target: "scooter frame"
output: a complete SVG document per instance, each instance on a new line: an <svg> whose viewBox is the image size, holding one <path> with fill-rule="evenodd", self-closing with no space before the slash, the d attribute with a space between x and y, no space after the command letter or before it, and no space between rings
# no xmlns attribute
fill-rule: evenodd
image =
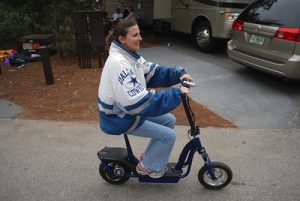
<svg viewBox="0 0 300 201"><path fill-rule="evenodd" d="M200 134L200 130L194 123L192 112L190 108L188 100L188 96L187 96L185 97L184 97L182 102L188 118L190 125L191 129L189 130L189 134L193 137L184 147L177 162L175 167L173 167L173 170L179 173L181 173L184 171L182 169L187 166L187 171L183 174L178 175L178 178L182 178L186 177L189 173L192 165L193 159L195 152L198 152L202 157L205 163L208 167L208 171L210 175L213 180L217 178L216 177L212 169L210 159L205 149L202 145L201 141L198 135ZM130 162L137 165L136 160L131 147L127 134L124 134L124 137L126 145L128 152L128 157ZM149 177L145 177L145 180L142 181L146 182L148 181L153 183L153 179ZM168 179L164 179L165 182L169 184ZM170 183L172 183L173 179L170 179Z"/></svg>

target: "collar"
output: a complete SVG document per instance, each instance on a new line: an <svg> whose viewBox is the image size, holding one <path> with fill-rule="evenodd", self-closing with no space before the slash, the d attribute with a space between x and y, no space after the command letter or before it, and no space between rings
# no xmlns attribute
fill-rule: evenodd
<svg viewBox="0 0 300 201"><path fill-rule="evenodd" d="M112 43L118 48L122 50L130 56L137 60L138 58L139 60L140 56L136 51L132 51L128 50L128 48L126 47L121 43L117 40L113 40Z"/></svg>

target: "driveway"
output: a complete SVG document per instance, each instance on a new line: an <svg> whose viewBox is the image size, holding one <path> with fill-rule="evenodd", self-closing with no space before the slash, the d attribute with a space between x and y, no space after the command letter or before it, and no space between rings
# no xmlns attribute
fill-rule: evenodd
<svg viewBox="0 0 300 201"><path fill-rule="evenodd" d="M217 191L208 190L201 186L196 176L203 163L201 157L196 154L190 174L175 184L159 184L139 183L137 179L133 178L121 186L110 185L101 178L98 173L99 161L95 153L106 146L124 146L123 136L111 136L100 133L97 123L62 122L19 120L0 120L0 201L102 201L108 200L115 201L131 201L139 199L146 201L181 201L185 200L194 201L206 201L210 200L219 201L227 200L236 201L294 201L299 200L300 194L299 188L300 184L300 129L220 129L208 128L202 129L201 139L212 160L223 162L229 165L233 172L233 180L228 186L221 190ZM189 127L177 126L176 131L178 135L170 160L176 162L182 148L188 141L186 133ZM130 137L134 153L137 155L143 151L147 142L145 138Z"/></svg>
<svg viewBox="0 0 300 201"><path fill-rule="evenodd" d="M191 97L200 103L205 105L210 109L226 119L231 121L241 128L300 128L300 81L288 81L257 71L251 69L235 63L228 58L224 49L212 54L205 54L198 51L194 48L189 40L176 38L170 38L171 46L165 46L141 49L140 52L147 60L163 65L176 65L185 67L187 71L193 76L197 85L191 92Z"/></svg>

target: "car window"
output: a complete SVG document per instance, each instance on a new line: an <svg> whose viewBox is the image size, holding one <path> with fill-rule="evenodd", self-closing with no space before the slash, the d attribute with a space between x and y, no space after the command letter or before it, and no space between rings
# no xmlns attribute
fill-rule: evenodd
<svg viewBox="0 0 300 201"><path fill-rule="evenodd" d="M299 10L300 6L300 0L257 0L251 4L243 11L239 17L240 20L247 22L260 24L267 25L282 27L300 27L300 14Z"/></svg>

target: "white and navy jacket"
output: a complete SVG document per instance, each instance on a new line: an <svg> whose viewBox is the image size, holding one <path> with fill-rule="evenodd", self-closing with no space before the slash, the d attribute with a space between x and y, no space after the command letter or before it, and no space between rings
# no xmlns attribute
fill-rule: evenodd
<svg viewBox="0 0 300 201"><path fill-rule="evenodd" d="M185 72L183 68L179 67L164 67L147 61L135 52L131 52L119 42L114 40L111 45L108 58L103 69L98 94L98 100L100 119L100 127L105 133L110 134L117 135L130 132L138 127L145 121L145 117L152 117L165 114L176 108L180 104L182 94L180 88L171 88L157 92L153 90L147 90L148 87L154 88L157 87L168 87L180 83L180 78Z"/></svg>

